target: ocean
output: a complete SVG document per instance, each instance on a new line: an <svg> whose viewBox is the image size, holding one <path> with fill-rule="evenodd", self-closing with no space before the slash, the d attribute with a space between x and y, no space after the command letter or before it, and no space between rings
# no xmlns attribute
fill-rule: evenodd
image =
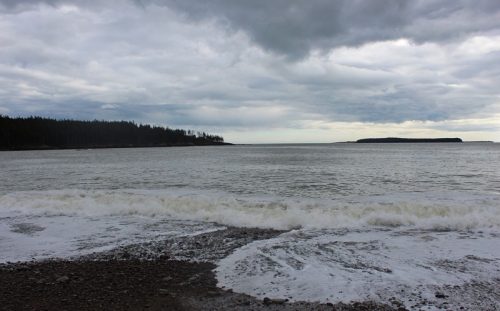
<svg viewBox="0 0 500 311"><path fill-rule="evenodd" d="M244 245L225 257L217 259L216 275L220 286L261 298L266 297L287 298L292 301L345 302L371 300L383 302L398 301L408 307L416 301L426 300L425 310L437 310L443 307L442 294L447 297L446 307L452 309L495 310L500 304L500 143L339 144L252 145L121 149L27 151L0 152L0 262L32 261L53 258L74 258L130 245L201 235L221 230L229 226L283 230L278 236ZM206 260L199 251L187 259Z"/></svg>

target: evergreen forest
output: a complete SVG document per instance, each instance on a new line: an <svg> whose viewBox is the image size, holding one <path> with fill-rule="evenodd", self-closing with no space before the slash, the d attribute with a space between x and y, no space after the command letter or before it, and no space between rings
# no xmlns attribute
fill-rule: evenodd
<svg viewBox="0 0 500 311"><path fill-rule="evenodd" d="M19 118L11 118L0 114L0 150L60 149L99 148L151 147L182 146L225 145L223 137L202 132L195 132L190 130L172 129L166 127L137 124L132 121L97 121L58 120L39 117Z"/></svg>

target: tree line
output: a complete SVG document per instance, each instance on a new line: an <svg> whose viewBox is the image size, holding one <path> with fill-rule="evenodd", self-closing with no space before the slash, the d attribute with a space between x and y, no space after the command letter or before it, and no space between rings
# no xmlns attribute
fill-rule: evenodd
<svg viewBox="0 0 500 311"><path fill-rule="evenodd" d="M60 120L38 117L16 118L0 115L0 150L50 149L93 148L142 147L179 146L214 145L226 144L221 136L181 129L171 129L167 127L137 124L133 121L97 121Z"/></svg>

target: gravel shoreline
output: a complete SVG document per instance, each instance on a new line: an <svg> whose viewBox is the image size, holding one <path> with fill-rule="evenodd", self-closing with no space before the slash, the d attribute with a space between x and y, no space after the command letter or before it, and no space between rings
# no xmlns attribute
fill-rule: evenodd
<svg viewBox="0 0 500 311"><path fill-rule="evenodd" d="M230 289L218 288L214 272L216 262L240 247L255 240L266 239L279 235L283 231L229 227L225 229L204 234L142 244L131 245L103 253L95 253L88 256L68 260L64 259L0 264L0 310L194 310L341 310L348 311L371 310L407 310L402 307L377 304L372 302L345 304L322 304L311 302L295 302L291 303L278 299L269 299L259 300L244 294L235 293Z"/></svg>
<svg viewBox="0 0 500 311"><path fill-rule="evenodd" d="M68 261L64 260L49 260L41 262L16 263L0 265L0 310L312 310L394 310L388 306L379 305L369 302L350 304L323 304L307 302L288 303L278 300L261 301L249 296L218 288L213 270L216 265L205 262L193 262L163 259L147 260L132 259L128 260L113 260L85 260Z"/></svg>

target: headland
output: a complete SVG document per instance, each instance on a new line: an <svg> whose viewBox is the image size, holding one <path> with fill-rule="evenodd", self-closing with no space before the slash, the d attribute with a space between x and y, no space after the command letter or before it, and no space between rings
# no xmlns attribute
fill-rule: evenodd
<svg viewBox="0 0 500 311"><path fill-rule="evenodd" d="M368 138L357 140L356 143L463 143L462 139L458 138L404 138L390 137L385 138Z"/></svg>

